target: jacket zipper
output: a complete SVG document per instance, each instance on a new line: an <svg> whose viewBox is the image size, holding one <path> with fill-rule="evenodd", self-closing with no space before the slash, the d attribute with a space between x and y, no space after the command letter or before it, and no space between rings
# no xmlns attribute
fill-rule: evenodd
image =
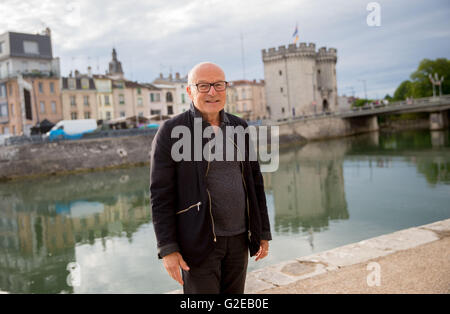
<svg viewBox="0 0 450 314"><path fill-rule="evenodd" d="M214 219L212 213L212 209L211 198L210 193L208 189L206 189L208 194L209 202L209 207L210 215L212 223L213 239L214 242L217 242L217 240L215 232ZM205 177L208 175L210 163L210 148L209 146L208 157L208 161L207 170L205 176Z"/></svg>
<svg viewBox="0 0 450 314"><path fill-rule="evenodd" d="M249 208L250 210L248 198L248 193L244 177L244 166L243 161L239 161L241 162L241 174L244 187L246 195L247 212L248 216L248 238L250 242L251 240L250 219ZM231 138L228 138L234 145L239 152L241 154L242 154L239 148Z"/></svg>
<svg viewBox="0 0 450 314"><path fill-rule="evenodd" d="M210 216L211 216L212 224L212 228L214 239L213 237L214 242L217 242L216 236L215 232L214 221L212 213L211 198L210 193L208 189L206 189L208 194L209 200Z"/></svg>
<svg viewBox="0 0 450 314"><path fill-rule="evenodd" d="M200 207L201 203L200 200L198 203L194 204L183 210L176 212L177 215L185 212L196 206L197 206L197 211L200 211Z"/></svg>

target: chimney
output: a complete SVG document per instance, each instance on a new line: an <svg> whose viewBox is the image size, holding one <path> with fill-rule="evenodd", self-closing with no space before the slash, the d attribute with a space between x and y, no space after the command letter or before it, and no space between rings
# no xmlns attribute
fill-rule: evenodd
<svg viewBox="0 0 450 314"><path fill-rule="evenodd" d="M172 73L170 73L169 76L169 81L172 81L173 80Z"/></svg>
<svg viewBox="0 0 450 314"><path fill-rule="evenodd" d="M92 70L91 66L88 66L87 70L88 74L88 77L92 77Z"/></svg>
<svg viewBox="0 0 450 314"><path fill-rule="evenodd" d="M77 79L80 75L80 72L77 70L75 70L75 76Z"/></svg>
<svg viewBox="0 0 450 314"><path fill-rule="evenodd" d="M179 80L180 80L180 73L178 72L176 72L176 79Z"/></svg>
<svg viewBox="0 0 450 314"><path fill-rule="evenodd" d="M163 73L160 73L160 79L163 79Z"/></svg>
<svg viewBox="0 0 450 314"><path fill-rule="evenodd" d="M49 27L47 27L44 32L45 34L46 35L50 37L51 37L51 31Z"/></svg>

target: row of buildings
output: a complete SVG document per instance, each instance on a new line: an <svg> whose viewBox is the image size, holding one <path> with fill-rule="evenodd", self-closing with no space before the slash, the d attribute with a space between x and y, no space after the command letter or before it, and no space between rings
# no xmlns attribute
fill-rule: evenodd
<svg viewBox="0 0 450 314"><path fill-rule="evenodd" d="M10 32L0 35L0 135L5 134L16 135L29 134L32 127L38 125L46 120L54 124L61 120L86 119L94 119L111 124L132 118L138 122L142 116L147 120L158 120L167 118L189 109L190 101L186 91L187 77L176 73L174 77L170 74L166 77L162 74L151 83L143 83L127 80L115 49L113 49L108 71L104 74L94 74L89 66L85 74L75 70L66 77L61 76L59 58L55 58L52 51L51 32L48 28L42 34L29 34ZM268 113L265 97L265 81L255 81L241 80L231 82L227 92L227 111L248 120L268 119Z"/></svg>

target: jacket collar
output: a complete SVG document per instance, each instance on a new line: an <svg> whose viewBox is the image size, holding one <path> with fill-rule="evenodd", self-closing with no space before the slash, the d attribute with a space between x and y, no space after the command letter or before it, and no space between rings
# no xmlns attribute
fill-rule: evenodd
<svg viewBox="0 0 450 314"><path fill-rule="evenodd" d="M202 121L206 122L203 118L200 111L197 109L193 103L192 101L190 105L190 109L191 115L195 118L202 118ZM224 109L223 109L219 112L220 118L221 126L225 125L229 125L230 123L229 119L225 113Z"/></svg>

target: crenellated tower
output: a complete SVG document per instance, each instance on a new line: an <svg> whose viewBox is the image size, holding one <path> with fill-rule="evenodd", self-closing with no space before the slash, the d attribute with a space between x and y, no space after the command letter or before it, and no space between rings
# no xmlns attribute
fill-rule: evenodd
<svg viewBox="0 0 450 314"><path fill-rule="evenodd" d="M314 43L300 43L299 45L293 44L276 48L271 48L262 50L262 55L264 66L264 75L266 83L266 90L267 104L269 108L271 119L276 120L294 117L314 113L319 113L323 111L332 111L336 110L337 100L337 88L335 67L337 59L337 50L333 48L326 49L325 47L321 48L317 51Z"/></svg>

